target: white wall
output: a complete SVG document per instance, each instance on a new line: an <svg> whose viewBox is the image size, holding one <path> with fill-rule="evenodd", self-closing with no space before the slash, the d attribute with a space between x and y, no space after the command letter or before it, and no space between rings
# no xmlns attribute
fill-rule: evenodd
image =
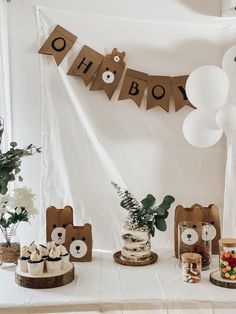
<svg viewBox="0 0 236 314"><path fill-rule="evenodd" d="M41 105L40 82L39 54L37 54L38 46L37 40L38 36L36 24L35 11L34 5L59 9L84 11L104 14L118 16L130 17L142 20L150 19L168 21L175 21L198 24L225 25L233 23L236 21L219 18L221 9L221 1L219 0L151 0L147 1L135 0L122 0L118 1L106 0L88 0L86 1L78 0L11 0L8 5L10 48L11 81L12 95L13 131L13 138L22 146L32 143L40 146L41 140ZM23 173L25 184L30 186L37 195L38 205L40 207L40 177L41 169L39 155L25 160L23 166ZM37 228L35 222L31 228L21 228L23 242L28 238L28 230L32 234L30 238L37 238L38 232L39 220L37 220ZM223 175L225 158L224 149L222 149L222 202L223 200ZM226 48L231 43L230 34L228 34L225 42L222 46L222 55ZM220 55L217 55L216 62L220 66ZM153 40L158 40L153 33ZM221 142L221 147L224 147L224 142Z"/></svg>

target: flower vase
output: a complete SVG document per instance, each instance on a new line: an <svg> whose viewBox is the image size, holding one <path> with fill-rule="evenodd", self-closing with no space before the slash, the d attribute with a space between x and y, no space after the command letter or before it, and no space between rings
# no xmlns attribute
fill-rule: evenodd
<svg viewBox="0 0 236 314"><path fill-rule="evenodd" d="M20 244L15 229L14 231L10 228L0 228L2 229L0 235L0 266L1 266L6 263L10 264L15 265L18 263L18 259L20 255Z"/></svg>

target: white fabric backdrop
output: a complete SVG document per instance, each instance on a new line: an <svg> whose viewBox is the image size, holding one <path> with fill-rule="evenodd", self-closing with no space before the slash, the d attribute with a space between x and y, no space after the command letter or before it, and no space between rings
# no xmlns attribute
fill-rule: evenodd
<svg viewBox="0 0 236 314"><path fill-rule="evenodd" d="M72 52L68 54L60 66L56 66L52 56L40 56L43 88L43 145L44 149L43 160L43 208L49 205L62 206L70 203L75 209L76 223L92 222L93 226L95 247L107 249L120 247L120 226L124 212L119 206L119 200L110 184L111 179L127 186L137 198L142 198L148 193L152 193L160 200L166 194L172 194L177 199L174 205L181 204L188 206L196 202L205 205L215 203L222 209L224 186L224 174L226 149L224 140L209 149L195 149L186 142L182 134L182 124L185 117L192 109L187 107L176 113L172 105L168 114L158 107L146 112L144 108L139 109L131 100L118 102L117 98L120 88L120 84L110 102L102 91L90 92L79 78L65 75L67 70L81 47L81 43L89 45L102 53L109 51L114 47L127 52L126 60L127 66L150 74L169 75L173 76L187 74L199 65L210 64L220 65L228 36L227 29L214 25L188 25L184 23L171 23L148 21L141 23L137 20L123 19L80 12L60 11L42 8L37 8L40 43L44 41L50 31L55 25L59 24L75 34L79 39ZM164 233L159 232L154 241L156 246L173 247L173 205L168 220L168 231Z"/></svg>

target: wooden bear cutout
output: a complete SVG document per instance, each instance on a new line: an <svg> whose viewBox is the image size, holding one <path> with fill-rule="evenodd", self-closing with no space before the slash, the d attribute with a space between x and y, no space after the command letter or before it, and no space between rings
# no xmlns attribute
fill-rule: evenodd
<svg viewBox="0 0 236 314"><path fill-rule="evenodd" d="M174 236L175 248L175 255L178 259L178 225L180 222L187 221L203 222L207 222L213 225L210 230L214 237L212 241L212 254L219 254L219 247L218 242L221 237L219 214L217 206L212 204L207 207L204 207L198 204L194 204L189 208L185 208L181 205L178 205L175 210Z"/></svg>
<svg viewBox="0 0 236 314"><path fill-rule="evenodd" d="M71 225L71 224L66 227L66 236L65 245L70 255L70 261L75 262L88 262L92 260L92 247L93 243L92 236L92 226L87 223L83 226L75 226Z"/></svg>
<svg viewBox="0 0 236 314"><path fill-rule="evenodd" d="M111 54L106 55L104 58L102 63L99 68L95 78L92 83L90 90L104 90L107 95L110 100L122 76L123 72L125 68L125 61L124 63L125 52L120 52L115 48L114 48Z"/></svg>
<svg viewBox="0 0 236 314"><path fill-rule="evenodd" d="M68 205L61 209L60 209L53 206L48 207L46 211L46 241L48 242L53 241L57 244L63 244L65 243L66 233L66 229L65 229L68 224L73 224L73 211L72 207Z"/></svg>

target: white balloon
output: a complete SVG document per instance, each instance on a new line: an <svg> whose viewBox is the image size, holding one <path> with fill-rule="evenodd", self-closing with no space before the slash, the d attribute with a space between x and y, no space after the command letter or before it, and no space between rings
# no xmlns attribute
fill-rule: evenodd
<svg viewBox="0 0 236 314"><path fill-rule="evenodd" d="M219 127L224 131L225 131L226 135L228 136L230 132L232 132L236 130L236 106L230 105L226 105L228 106L223 106L218 112L216 116L216 122Z"/></svg>
<svg viewBox="0 0 236 314"><path fill-rule="evenodd" d="M228 49L224 55L222 61L222 67L226 73L227 73L230 80L230 83L236 83L236 45L234 45Z"/></svg>
<svg viewBox="0 0 236 314"><path fill-rule="evenodd" d="M218 142L222 136L223 132L222 130L214 126L214 123L211 121L215 121L216 113L215 111L213 117L211 117L209 112L204 110L196 109L189 114L185 119L183 125L183 132L184 136L189 143L194 146L200 148L206 148L212 146ZM208 115L209 121L208 121L207 117ZM215 124L216 126L216 121Z"/></svg>
<svg viewBox="0 0 236 314"><path fill-rule="evenodd" d="M220 68L216 66L212 65L206 65L198 68L193 71L188 78L186 84L186 93L189 100L194 106L198 108L207 110L218 109L226 103L229 90L229 79L226 73Z"/></svg>

